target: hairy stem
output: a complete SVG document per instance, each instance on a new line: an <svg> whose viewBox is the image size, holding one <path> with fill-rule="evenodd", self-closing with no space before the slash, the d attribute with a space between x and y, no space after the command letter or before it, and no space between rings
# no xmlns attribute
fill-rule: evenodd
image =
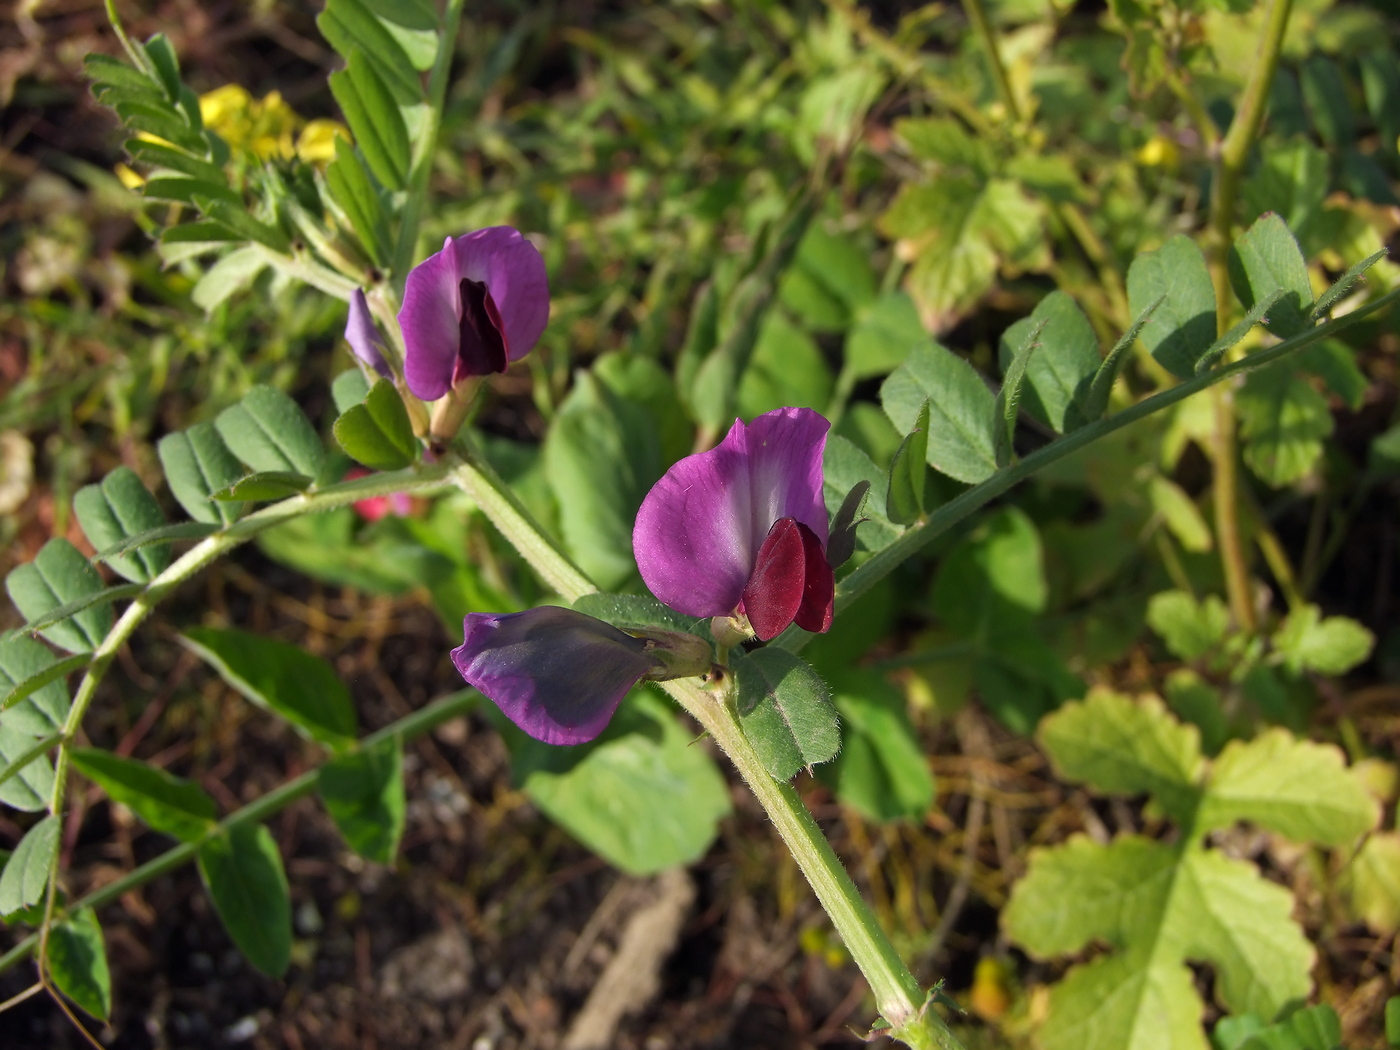
<svg viewBox="0 0 1400 1050"><path fill-rule="evenodd" d="M1214 177L1211 209L1212 275L1216 296L1218 331L1223 334L1230 326L1232 297L1228 271L1228 257L1241 178L1264 117L1269 89L1275 75L1293 0L1270 0L1255 62L1238 109L1221 146ZM1235 434L1236 424L1232 390L1221 386L1215 393L1215 437L1211 448L1214 470L1213 492L1216 530L1231 611L1238 627L1247 634L1255 630L1255 615L1239 522L1238 459Z"/></svg>

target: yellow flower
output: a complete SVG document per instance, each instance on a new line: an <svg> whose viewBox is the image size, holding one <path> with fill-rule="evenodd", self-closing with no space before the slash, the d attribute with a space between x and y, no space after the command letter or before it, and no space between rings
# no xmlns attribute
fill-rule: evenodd
<svg viewBox="0 0 1400 1050"><path fill-rule="evenodd" d="M1151 137L1135 154L1135 158L1139 164L1148 167L1162 167L1170 171L1177 168L1180 160L1179 151L1175 142L1164 135L1158 134Z"/></svg>
<svg viewBox="0 0 1400 1050"><path fill-rule="evenodd" d="M199 101L201 117L205 125L230 142L240 129L247 124L250 110L254 103L248 91L239 84L228 84L200 96Z"/></svg>
<svg viewBox="0 0 1400 1050"><path fill-rule="evenodd" d="M285 102L279 92L273 91L257 101L241 85L229 84L201 96L200 101L201 115L206 126L224 139L232 149L251 153L260 159L290 159L296 155L295 134L304 122L300 116Z"/></svg>
<svg viewBox="0 0 1400 1050"><path fill-rule="evenodd" d="M116 176L125 187L132 190L139 190L145 183L145 178L124 163L117 163L114 169Z"/></svg>
<svg viewBox="0 0 1400 1050"><path fill-rule="evenodd" d="M351 142L348 130L341 123L328 119L316 119L308 122L301 132L296 143L296 155L308 164L325 165L335 158L335 139L339 137Z"/></svg>

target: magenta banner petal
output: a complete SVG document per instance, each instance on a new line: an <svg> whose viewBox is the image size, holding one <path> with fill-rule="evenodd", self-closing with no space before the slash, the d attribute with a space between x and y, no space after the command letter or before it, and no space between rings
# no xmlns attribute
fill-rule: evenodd
<svg viewBox="0 0 1400 1050"><path fill-rule="evenodd" d="M624 696L641 678L659 667L644 651L647 644L620 631L605 622L570 609L548 606L513 614L468 614L464 620L464 643L451 653L453 662L466 681L494 702L513 723L533 738L555 746L590 742L604 729Z"/></svg>
<svg viewBox="0 0 1400 1050"><path fill-rule="evenodd" d="M357 288L350 295L345 337L356 357L366 366L384 378L392 378L392 373L383 355L383 346L380 335L374 323L363 291Z"/></svg>
<svg viewBox="0 0 1400 1050"><path fill-rule="evenodd" d="M461 304L460 299L460 279L453 241L449 238L442 250L412 269L406 279L403 303L398 316L405 341L405 380L411 392L421 400L432 401L442 396L450 389L459 351Z"/></svg>
<svg viewBox="0 0 1400 1050"><path fill-rule="evenodd" d="M809 528L824 548L829 529L822 491L822 459L829 422L809 408L784 408L759 416L749 426L738 420L716 448L684 459L673 465L644 499L634 527L633 548L643 580L658 599L680 612L696 616L727 615L735 609L753 572L760 548L777 520L788 517Z"/></svg>
<svg viewBox="0 0 1400 1050"><path fill-rule="evenodd" d="M498 225L447 240L443 249L409 272L399 318L405 340L405 378L410 390L422 400L436 400L464 377L500 371L532 350L547 325L549 310L548 278L543 260L530 241L513 228Z"/></svg>

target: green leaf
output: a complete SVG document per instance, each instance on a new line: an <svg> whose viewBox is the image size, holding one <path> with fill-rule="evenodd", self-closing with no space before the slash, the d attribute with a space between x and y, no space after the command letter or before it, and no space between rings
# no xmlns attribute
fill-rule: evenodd
<svg viewBox="0 0 1400 1050"><path fill-rule="evenodd" d="M1255 475L1272 487L1282 488L1304 478L1319 460L1323 450L1323 439L1331 435L1335 425L1325 397L1289 368L1285 366L1263 369L1250 373L1236 395L1243 458Z"/></svg>
<svg viewBox="0 0 1400 1050"><path fill-rule="evenodd" d="M626 731L580 748L548 748L550 758L558 762L562 753L575 752L583 756L558 772L542 767L523 776L523 789L543 812L595 853L628 874L642 876L699 859L708 849L716 836L718 821L730 812L729 792L721 775L702 747L694 747L692 735L680 726L666 704L644 689L631 694L618 713L624 725L630 723L638 731Z"/></svg>
<svg viewBox="0 0 1400 1050"><path fill-rule="evenodd" d="M305 492L313 482L313 478L294 472L273 470L258 472L244 476L233 484L212 494L212 498L219 501L238 502L256 502L278 500Z"/></svg>
<svg viewBox="0 0 1400 1050"><path fill-rule="evenodd" d="M107 606L116 601L140 594L146 587L142 584L125 584L111 587L84 595L49 611L43 615L27 622L22 629L27 632L41 631L88 609Z"/></svg>
<svg viewBox="0 0 1400 1050"><path fill-rule="evenodd" d="M216 185L227 182L227 176L223 169L197 156L167 145L137 138L126 140L124 147L134 161L149 164L159 169L169 170Z"/></svg>
<svg viewBox="0 0 1400 1050"><path fill-rule="evenodd" d="M806 407L821 411L830 403L834 384L829 368L817 344L808 333L797 327L777 310L768 312L759 326L757 340L741 377L737 393L737 407L740 415L751 418L780 407Z"/></svg>
<svg viewBox="0 0 1400 1050"><path fill-rule="evenodd" d="M544 441L544 473L557 499L564 542L582 570L606 590L617 590L636 574L631 545L633 524L642 500L661 474L662 467L650 415L639 405L619 397L589 373L580 373L573 390L561 405Z"/></svg>
<svg viewBox="0 0 1400 1050"><path fill-rule="evenodd" d="M6 587L11 599L27 620L33 621L69 603L102 591L102 579L85 557L67 539L55 538L47 542L33 561L14 568L6 577ZM41 632L46 639L69 652L90 652L100 644L112 627L113 617L110 605L103 604L90 607L63 621L46 628Z"/></svg>
<svg viewBox="0 0 1400 1050"><path fill-rule="evenodd" d="M96 86L107 84L129 87L135 89L154 90L155 85L145 73L122 60L101 53L89 53L83 59L84 73L88 78L97 82Z"/></svg>
<svg viewBox="0 0 1400 1050"><path fill-rule="evenodd" d="M322 767L318 780L318 789L329 813L349 845L358 854L381 864L392 864L405 826L405 797L402 742L397 736L371 748L338 756Z"/></svg>
<svg viewBox="0 0 1400 1050"><path fill-rule="evenodd" d="M258 472L288 472L314 478L319 474L325 458L325 449L307 417L290 397L270 386L259 385L252 388L239 403L224 410L216 419L215 425L227 448L251 469Z"/></svg>
<svg viewBox="0 0 1400 1050"><path fill-rule="evenodd" d="M841 748L840 724L827 685L807 663L784 649L764 648L744 656L732 655L731 664L737 690L737 709L744 732L773 778L785 782L800 770L832 759Z"/></svg>
<svg viewBox="0 0 1400 1050"><path fill-rule="evenodd" d="M879 222L884 233L896 239L899 256L915 259L906 279L906 288L918 306L926 327L935 331L947 328L991 289L1002 264L1044 266L1045 245L1042 210L1015 181L961 172L948 172L929 183L906 183Z"/></svg>
<svg viewBox="0 0 1400 1050"><path fill-rule="evenodd" d="M6 721L0 721L0 772L6 776L0 784L0 801L23 812L38 812L48 808L54 786L54 772L49 760L42 754L33 754L35 748L42 738L23 731ZM15 768L26 756L30 756L23 766ZM47 730L42 736L46 737L54 731Z"/></svg>
<svg viewBox="0 0 1400 1050"><path fill-rule="evenodd" d="M821 222L812 222L798 245L796 256L780 282L779 295L783 305L800 318L809 330L840 332L848 328L855 313L875 300L877 293L877 278L869 262L869 254L845 236L829 232Z"/></svg>
<svg viewBox="0 0 1400 1050"><path fill-rule="evenodd" d="M1122 835L1105 847L1078 832L1056 848L1032 848L1027 874L1016 885L1001 919L1007 934L1039 960L1077 953L1097 940L1119 949L1127 947L1136 936L1149 935L1160 918L1161 899L1168 893L1179 858L1171 847L1134 835Z"/></svg>
<svg viewBox="0 0 1400 1050"><path fill-rule="evenodd" d="M1257 170L1242 184L1241 193L1250 221L1270 212L1279 214L1287 226L1305 242L1309 239L1307 232L1321 217L1330 181L1328 153L1308 141L1297 140L1289 143L1280 143L1261 153Z"/></svg>
<svg viewBox="0 0 1400 1050"><path fill-rule="evenodd" d="M1400 929L1400 833L1386 832L1371 835L1354 858L1348 870L1348 887L1353 911L1356 916L1380 933L1393 934ZM1392 1045L1400 1040L1392 1039ZM1387 1021L1391 1012L1388 1008Z"/></svg>
<svg viewBox="0 0 1400 1050"><path fill-rule="evenodd" d="M208 218L228 229L241 239L250 241L283 255L290 254L291 244L283 231L256 218L242 206L236 206L226 200L197 196L194 203ZM240 271L252 265L251 259L239 263ZM195 302L200 305L205 305L196 293Z"/></svg>
<svg viewBox="0 0 1400 1050"><path fill-rule="evenodd" d="M913 524L924 513L924 493L928 467L926 463L930 406L927 400L920 409L912 431L904 438L891 463L886 504L886 515L891 522L903 525Z"/></svg>
<svg viewBox="0 0 1400 1050"><path fill-rule="evenodd" d="M202 155L206 148L205 140L166 104L156 105L135 101L117 101L114 108L128 129L149 134L195 154Z"/></svg>
<svg viewBox="0 0 1400 1050"><path fill-rule="evenodd" d="M360 368L352 368L339 373L332 382L332 398L338 414L344 414L352 407L364 401L370 389L369 381Z"/></svg>
<svg viewBox="0 0 1400 1050"><path fill-rule="evenodd" d="M236 249L221 257L198 281L191 293L194 303L209 313L233 295L249 287L267 265L266 257L256 246L245 246Z"/></svg>
<svg viewBox="0 0 1400 1050"><path fill-rule="evenodd" d="M201 522L180 522L172 524L163 525L130 535L97 552L94 556L94 561L106 561L130 551L138 551L157 544L168 544L169 540L203 539L220 530L218 526Z"/></svg>
<svg viewBox="0 0 1400 1050"><path fill-rule="evenodd" d="M33 737L41 737L61 729L69 709L69 695L59 678L86 663L87 657L81 654L58 662L45 646L20 634L0 635L0 725Z"/></svg>
<svg viewBox="0 0 1400 1050"><path fill-rule="evenodd" d="M1180 668L1169 674L1164 684L1164 693L1167 704L1179 718L1197 727L1200 732L1202 750L1209 755L1217 755L1230 736L1230 728L1224 710L1224 703L1219 691L1190 669Z"/></svg>
<svg viewBox="0 0 1400 1050"><path fill-rule="evenodd" d="M87 778L100 786L114 800L127 806L153 829L188 842L197 842L213 829L216 810L212 798L194 781L177 777L142 762L97 749L84 748L71 751L72 764Z"/></svg>
<svg viewBox="0 0 1400 1050"><path fill-rule="evenodd" d="M202 844L196 859L202 880L229 937L253 966L268 977L280 977L289 966L292 936L290 899L287 881L277 846L270 832L259 823L240 823Z"/></svg>
<svg viewBox="0 0 1400 1050"><path fill-rule="evenodd" d="M51 867L58 850L61 827L61 819L53 814L32 826L20 841L0 872L0 916L8 918L23 909L32 906L42 898L47 885Z"/></svg>
<svg viewBox="0 0 1400 1050"><path fill-rule="evenodd" d="M1229 611L1216 595L1209 595L1200 603L1190 595L1179 590L1155 594L1148 604L1147 623L1162 638L1171 652L1180 659L1191 660L1199 658L1223 641L1229 625Z"/></svg>
<svg viewBox="0 0 1400 1050"><path fill-rule="evenodd" d="M1207 781L1205 797L1196 822L1201 832L1230 825L1238 821L1248 821L1296 841L1341 846L1375 826L1379 818L1378 805L1346 768L1342 753L1336 747L1296 739L1283 728L1271 728L1250 741L1230 741L1215 761Z"/></svg>
<svg viewBox="0 0 1400 1050"><path fill-rule="evenodd" d="M1216 338L1217 330L1214 287L1200 249L1186 235L1175 235L1158 249L1138 256L1130 266L1127 282L1130 312L1137 317L1161 300L1140 332L1140 337L1154 357L1178 377L1189 378L1193 375L1196 362Z"/></svg>
<svg viewBox="0 0 1400 1050"><path fill-rule="evenodd" d="M1150 794L1167 813L1181 822L1189 821L1200 796L1199 783L1204 767L1196 728L1179 724L1154 696L1135 702L1126 697L1097 689L1085 701L1068 703L1042 720L1036 739L1047 752L1058 774L1066 780L1085 783L1104 793L1124 795Z"/></svg>
<svg viewBox="0 0 1400 1050"><path fill-rule="evenodd" d="M1002 469L1010 465L1013 452L1014 433L1019 413L1019 404L1027 368L1035 350L1039 348L1039 335L1047 322L1041 321L1023 335L1023 339L1011 360L1005 374L1002 386L996 397L994 408L994 414L998 421L994 435L994 452L998 468Z"/></svg>
<svg viewBox="0 0 1400 1050"><path fill-rule="evenodd" d="M191 518L201 522L221 526L235 521L242 509L240 504L212 500L212 493L231 486L244 473L237 460L227 447L211 423L199 423L185 431L167 435L159 441L158 452L171 492Z"/></svg>
<svg viewBox="0 0 1400 1050"><path fill-rule="evenodd" d="M352 60L356 52L363 53L399 105L409 105L423 101L423 90L417 70L397 40L360 0L331 0L317 18L317 25L322 34L341 55Z"/></svg>
<svg viewBox="0 0 1400 1050"><path fill-rule="evenodd" d="M913 302L905 292L897 291L888 293L857 313L855 321L845 339L843 374L853 381L885 375L901 365L915 348L928 342L928 337Z"/></svg>
<svg viewBox="0 0 1400 1050"><path fill-rule="evenodd" d="M352 405L336 421L333 428L336 440L351 458L372 469L384 471L402 469L414 462L419 446L401 396L393 383L386 379L379 379L361 404Z"/></svg>
<svg viewBox="0 0 1400 1050"><path fill-rule="evenodd" d="M150 61L160 83L169 99L173 102L178 101L183 87L180 77L178 58L168 38L161 32L150 37L141 48Z"/></svg>
<svg viewBox="0 0 1400 1050"><path fill-rule="evenodd" d="M120 466L105 477L101 483L85 486L74 496L74 511L88 540L99 551L164 524L164 518L154 498L129 467ZM163 571L170 562L169 544L154 544L127 555L110 556L106 560L118 574L136 583L146 583Z"/></svg>
<svg viewBox="0 0 1400 1050"><path fill-rule="evenodd" d="M943 558L933 585L933 609L940 619L958 634L972 637L989 636L1012 621L1026 623L1045 608L1048 598L1042 543L1033 522L1020 510L1010 506L991 516Z"/></svg>
<svg viewBox="0 0 1400 1050"><path fill-rule="evenodd" d="M1306 670L1329 675L1341 675L1366 660L1374 647L1375 637L1369 630L1355 620L1339 616L1322 619L1320 609L1314 605L1303 605L1293 610L1272 636L1274 650L1283 657L1285 665L1296 675Z"/></svg>
<svg viewBox="0 0 1400 1050"><path fill-rule="evenodd" d="M1048 1017L1037 1038L1045 1050L1156 1050L1163 1047L1207 1047L1200 1025L1202 1007L1185 960L1212 964L1216 972L1216 993L1228 1010L1274 1016L1287 1002L1308 995L1314 951L1292 918L1292 893L1259 877L1253 866L1212 852L1153 842L1137 836L1123 836L1105 847L1077 835L1062 847L1032 850L1028 874L1015 886L1002 921L1009 936L1044 958L1079 951L1093 941L1105 941L1113 951L1074 969L1050 992Z"/></svg>
<svg viewBox="0 0 1400 1050"><path fill-rule="evenodd" d="M839 800L875 821L919 820L933 804L936 785L926 756L909 720L902 693L873 672L851 671L836 682L834 702L844 724L842 751L834 762L821 768L820 777L833 786Z"/></svg>
<svg viewBox="0 0 1400 1050"><path fill-rule="evenodd" d="M1214 342L1195 364L1195 373L1199 375L1211 369L1228 351L1241 341L1256 324L1267 321L1267 313L1284 298L1282 289L1273 289L1255 302L1245 317Z"/></svg>
<svg viewBox="0 0 1400 1050"><path fill-rule="evenodd" d="M1159 474L1154 474L1148 482L1148 497L1154 513L1158 514L1184 549L1198 553L1212 550L1213 540L1210 528L1200 510L1190 496L1174 482Z"/></svg>
<svg viewBox="0 0 1400 1050"><path fill-rule="evenodd" d="M1355 352L1340 340L1330 339L1307 347L1298 353L1295 359L1298 367L1304 371L1321 379L1328 392L1336 396L1353 411L1359 410L1363 405L1370 381L1357 365Z"/></svg>
<svg viewBox="0 0 1400 1050"><path fill-rule="evenodd" d="M1133 323L1114 346L1099 366L1083 399L1081 412L1087 422L1094 422L1101 418L1106 411L1113 386L1126 353L1130 350L1155 312L1167 300L1165 294L1149 302L1137 315Z"/></svg>
<svg viewBox="0 0 1400 1050"><path fill-rule="evenodd" d="M57 987L87 1013L102 1020L108 1019L111 1011L111 980L101 928L93 908L83 908L64 921L55 924L50 931L46 958L49 971Z"/></svg>
<svg viewBox="0 0 1400 1050"><path fill-rule="evenodd" d="M141 188L142 195L148 199L193 204L197 197L225 201L236 207L243 207L243 197L221 181L215 182L179 175L169 176L151 176Z"/></svg>
<svg viewBox="0 0 1400 1050"><path fill-rule="evenodd" d="M1029 388L1024 393L1026 412L1060 433L1072 431L1092 419L1087 413L1090 389L1101 364L1098 341L1090 322L1072 298L1057 289L1042 299L1031 315L1008 328L1000 342L1000 362L1004 372L1009 375L1018 350L1025 345L1038 342L1039 348L1026 366L1025 376Z"/></svg>
<svg viewBox="0 0 1400 1050"><path fill-rule="evenodd" d="M1228 1050L1342 1050L1342 1034L1339 1019L1332 1007L1323 1004L1300 1009L1274 1024L1263 1027L1252 1014L1244 1016L1256 1022L1257 1030L1250 1032Z"/></svg>
<svg viewBox="0 0 1400 1050"><path fill-rule="evenodd" d="M1315 51L1303 64L1300 74L1300 86L1315 128L1325 143L1333 149L1348 145L1355 140L1356 132L1352 106L1341 70L1332 59Z"/></svg>
<svg viewBox="0 0 1400 1050"><path fill-rule="evenodd" d="M184 641L195 653L215 668L227 683L255 703L278 713L304 731L310 737L338 751L352 742L356 731L355 711L347 689L328 664L298 647L240 630L195 627L185 631Z"/></svg>
<svg viewBox="0 0 1400 1050"><path fill-rule="evenodd" d="M326 168L327 186L333 199L345 212L366 253L375 265L383 267L387 264L391 247L387 213L378 191L373 183L360 153L338 135L335 140L336 159Z"/></svg>
<svg viewBox="0 0 1400 1050"><path fill-rule="evenodd" d="M222 225L206 221L198 221L167 228L163 231L156 246L156 250L165 264L171 266L221 250L242 239L237 234Z"/></svg>
<svg viewBox="0 0 1400 1050"><path fill-rule="evenodd" d="M707 621L676 612L650 595L616 594L595 592L580 597L573 604L574 609L623 629L655 627L684 633L689 632Z"/></svg>
<svg viewBox="0 0 1400 1050"><path fill-rule="evenodd" d="M843 437L833 435L828 437L823 458L824 498L829 514L838 514L846 498L857 485L864 483L869 486L862 517L853 522L856 528L855 538L862 548L873 551L881 549L898 537L899 531L882 513L887 501L887 478L870 457L852 442Z"/></svg>
<svg viewBox="0 0 1400 1050"><path fill-rule="evenodd" d="M348 69L330 74L329 81L333 95L345 115L354 139L375 177L391 190L401 190L405 186L411 159L411 147L406 126L393 94L372 63L361 51L349 52ZM328 6L327 13L335 6L348 0L335 0L335 5Z"/></svg>
<svg viewBox="0 0 1400 1050"><path fill-rule="evenodd" d="M912 431L923 403L930 406L927 458L931 467L957 480L975 484L996 473L995 433L998 422L994 398L981 377L967 362L935 342L915 349L906 362L883 382L880 395L886 413L902 434Z"/></svg>
<svg viewBox="0 0 1400 1050"><path fill-rule="evenodd" d="M1294 237L1278 214L1269 213L1260 217L1231 247L1228 266L1231 283L1242 303L1249 309L1277 289L1284 293L1264 323L1271 332L1281 338L1287 338L1312 328L1309 312L1314 301L1305 259Z"/></svg>

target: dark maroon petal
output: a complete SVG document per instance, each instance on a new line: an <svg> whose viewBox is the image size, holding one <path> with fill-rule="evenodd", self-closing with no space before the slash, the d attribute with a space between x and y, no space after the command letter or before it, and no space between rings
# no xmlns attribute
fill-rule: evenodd
<svg viewBox="0 0 1400 1050"><path fill-rule="evenodd" d="M641 678L659 667L644 651L647 644L620 631L605 622L566 608L546 606L515 614L469 614L464 620L464 643L450 654L463 679L493 701L514 724L531 736L548 744L569 745L591 741L604 729L624 696Z"/></svg>
<svg viewBox="0 0 1400 1050"><path fill-rule="evenodd" d="M797 523L801 534L805 557L804 589L801 604L795 616L797 626L809 632L824 633L830 628L833 616L834 590L834 572L827 559L822 543L805 524Z"/></svg>
<svg viewBox="0 0 1400 1050"><path fill-rule="evenodd" d="M373 320L363 291L357 288L351 294L345 332L345 337L356 357L369 368L384 378L392 378L392 373L383 355L381 338Z"/></svg>
<svg viewBox="0 0 1400 1050"><path fill-rule="evenodd" d="M484 283L464 279L459 283L462 311L459 327L459 352L454 373L454 383L469 375L482 375L505 371L509 363L502 333L499 313Z"/></svg>
<svg viewBox="0 0 1400 1050"><path fill-rule="evenodd" d="M743 591L743 610L759 639L766 641L778 635L794 620L803 604L807 561L802 524L787 516L775 522L759 549L754 569Z"/></svg>
<svg viewBox="0 0 1400 1050"><path fill-rule="evenodd" d="M547 273L543 259L530 241L510 226L497 226L476 231L459 238L455 242L460 278L485 284L488 298L498 312L494 320L502 336L508 361L519 360L533 348L546 328L549 314L549 294Z"/></svg>

